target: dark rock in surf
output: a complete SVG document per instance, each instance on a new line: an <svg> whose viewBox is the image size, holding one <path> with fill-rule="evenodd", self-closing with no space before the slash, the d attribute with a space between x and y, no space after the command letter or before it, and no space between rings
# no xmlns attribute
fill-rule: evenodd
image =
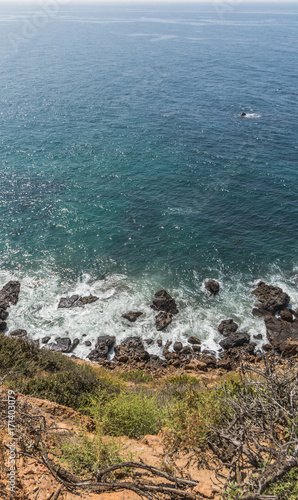
<svg viewBox="0 0 298 500"><path fill-rule="evenodd" d="M57 338L55 343L46 344L43 348L44 349L54 351L54 352L69 353L71 348L71 340L67 337L63 338Z"/></svg>
<svg viewBox="0 0 298 500"><path fill-rule="evenodd" d="M0 291L0 308L5 310L11 305L9 304L15 305L17 304L19 296L20 290L20 282L18 281L9 281Z"/></svg>
<svg viewBox="0 0 298 500"><path fill-rule="evenodd" d="M87 358L94 362L97 362L107 358L108 354L114 346L116 341L116 337L115 336L111 336L105 335L107 336L102 336L98 338L97 342L93 351L91 351Z"/></svg>
<svg viewBox="0 0 298 500"><path fill-rule="evenodd" d="M7 328L7 323L3 321L1 321L0 324L0 332L4 332Z"/></svg>
<svg viewBox="0 0 298 500"><path fill-rule="evenodd" d="M279 311L286 308L289 304L291 298L279 287L272 286L260 281L258 284L256 289L250 292L258 298L259 304L255 304L255 307L260 311L262 315L266 317L266 316L274 314Z"/></svg>
<svg viewBox="0 0 298 500"><path fill-rule="evenodd" d="M135 312L131 311L127 313L122 315L122 317L126 319L131 322L134 322L144 313L140 312Z"/></svg>
<svg viewBox="0 0 298 500"><path fill-rule="evenodd" d="M3 321L8 317L8 312L4 309L1 308L0 311L0 320Z"/></svg>
<svg viewBox="0 0 298 500"><path fill-rule="evenodd" d="M98 300L99 298L90 294L90 295L85 297L81 297L78 295L73 295L69 297L64 297L60 299L58 306L58 308L65 308L82 307L87 304L93 303L94 302Z"/></svg>
<svg viewBox="0 0 298 500"><path fill-rule="evenodd" d="M28 336L27 335L27 331L23 329L19 329L12 331L10 334L11 337L16 337L20 338Z"/></svg>
<svg viewBox="0 0 298 500"><path fill-rule="evenodd" d="M201 339L200 341L197 337L191 336L188 339L188 343L192 344L193 345L200 345L201 343Z"/></svg>
<svg viewBox="0 0 298 500"><path fill-rule="evenodd" d="M154 298L153 303L150 307L156 311L163 311L174 315L178 314L179 310L178 309L175 301L171 296L169 293L164 290L159 291L155 293L155 300Z"/></svg>
<svg viewBox="0 0 298 500"><path fill-rule="evenodd" d="M204 284L207 291L213 295L217 294L219 292L220 288L220 286L219 282L213 279L208 279Z"/></svg>
<svg viewBox="0 0 298 500"><path fill-rule="evenodd" d="M283 309L285 310L281 310L279 314L281 320L286 321L292 323L293 323L294 319L291 312L287 309Z"/></svg>
<svg viewBox="0 0 298 500"><path fill-rule="evenodd" d="M231 334L237 331L238 329L238 324L232 319L228 319L226 320L222 320L218 327L218 331L224 336L226 337Z"/></svg>
<svg viewBox="0 0 298 500"><path fill-rule="evenodd" d="M143 343L139 337L129 337L123 341L120 345L115 346L114 350L115 352L115 359L114 357L115 362L124 363L128 362L133 363L141 361L148 361L150 358L149 352L145 351Z"/></svg>
<svg viewBox="0 0 298 500"><path fill-rule="evenodd" d="M173 317L171 313L161 312L157 315L156 320L156 329L159 331L165 329L172 321Z"/></svg>
<svg viewBox="0 0 298 500"><path fill-rule="evenodd" d="M183 344L180 342L175 342L173 346L174 351L178 353L183 349Z"/></svg>
<svg viewBox="0 0 298 500"><path fill-rule="evenodd" d="M274 316L269 316L265 318L265 322L267 333L268 339L272 346L282 352L285 351L288 342L298 342L298 320L294 320L293 322L284 321Z"/></svg>
<svg viewBox="0 0 298 500"><path fill-rule="evenodd" d="M47 344L51 338L50 336L45 336L47 337L43 337L41 340L41 341L43 344Z"/></svg>
<svg viewBox="0 0 298 500"><path fill-rule="evenodd" d="M234 332L221 341L219 343L222 348L226 350L236 347L239 347L249 343L250 341L250 337L247 333L243 332Z"/></svg>

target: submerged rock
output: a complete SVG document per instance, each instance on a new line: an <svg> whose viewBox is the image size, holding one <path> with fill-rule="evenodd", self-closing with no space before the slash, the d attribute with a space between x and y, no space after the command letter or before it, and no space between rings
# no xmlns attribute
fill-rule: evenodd
<svg viewBox="0 0 298 500"><path fill-rule="evenodd" d="M73 295L69 297L64 297L60 299L58 306L58 308L65 308L82 307L87 304L93 303L94 302L98 300L99 298L90 294L89 296L83 297L82 297L78 295Z"/></svg>
<svg viewBox="0 0 298 500"><path fill-rule="evenodd" d="M116 341L116 337L107 335L106 336L102 336L98 338L95 348L93 351L91 351L87 358L94 362L97 361L97 362L107 358L109 352L114 346Z"/></svg>
<svg viewBox="0 0 298 500"><path fill-rule="evenodd" d="M259 304L255 304L255 307L260 311L261 315L266 316L272 314L274 314L279 311L286 308L289 304L291 298L279 287L268 285L264 282L260 281L258 284L256 289L250 292L258 298Z"/></svg>
<svg viewBox="0 0 298 500"><path fill-rule="evenodd" d="M126 319L131 322L134 322L144 313L140 312L135 312L131 311L127 313L122 315L122 317Z"/></svg>
<svg viewBox="0 0 298 500"><path fill-rule="evenodd" d="M155 293L155 300L154 298L153 303L150 307L156 311L162 311L173 314L178 314L179 310L178 309L175 301L171 296L169 293L164 290L159 291Z"/></svg>
<svg viewBox="0 0 298 500"><path fill-rule="evenodd" d="M237 331L238 329L238 324L232 319L228 319L226 320L222 320L218 327L219 332L224 336L226 337L231 334Z"/></svg>
<svg viewBox="0 0 298 500"><path fill-rule="evenodd" d="M210 292L213 296L214 295L218 293L220 289L220 285L219 282L213 279L209 279L204 283L206 290Z"/></svg>

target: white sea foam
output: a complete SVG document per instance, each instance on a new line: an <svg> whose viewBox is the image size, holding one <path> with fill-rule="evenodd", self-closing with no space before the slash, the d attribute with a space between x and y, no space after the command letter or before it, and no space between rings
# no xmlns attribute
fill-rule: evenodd
<svg viewBox="0 0 298 500"><path fill-rule="evenodd" d="M151 338L156 342L146 347L150 353L161 355L163 350L157 346L156 339L163 339L163 346L168 340L172 342L179 341L186 345L189 336L194 335L202 340L202 348L220 352L219 342L222 338L217 328L222 319L232 318L239 324L239 330L248 332L253 339L254 334L260 333L264 336L259 345L267 341L263 319L252 317L251 311L254 300L250 293L256 283L245 284L239 275L232 278L220 277L221 287L220 293L213 297L206 293L199 275L194 273L193 280L197 287L197 295L184 286L169 291L176 300L180 311L166 331L157 332L155 326L155 313L150 307L157 286L147 280L140 282L132 281L125 275L115 274L103 279L93 279L89 274L82 275L74 285L64 282L54 273L45 270L34 275L14 275L4 272L0 273L1 285L11 279L21 279L21 294L17 306L11 306L8 321L8 333L18 328L26 329L33 340L40 340L46 336L50 336L53 343L57 337L68 337L72 340L79 339L80 343L73 353L84 359L94 347L99 336L104 335L115 335L118 343L130 336L140 336L143 340ZM57 309L60 297L74 294L89 295L90 293L98 295L99 301L81 308L65 309ZM298 304L298 294L293 285L280 276L272 276L271 282L282 287L293 299L293 305ZM122 314L131 310L138 310L144 313L135 323L131 323L121 317ZM91 348L85 345L85 341L91 341Z"/></svg>

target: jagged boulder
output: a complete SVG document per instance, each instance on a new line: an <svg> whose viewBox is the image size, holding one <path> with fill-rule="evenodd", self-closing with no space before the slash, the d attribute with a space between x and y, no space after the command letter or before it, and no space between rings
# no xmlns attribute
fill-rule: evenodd
<svg viewBox="0 0 298 500"><path fill-rule="evenodd" d="M127 313L122 315L122 317L126 319L131 322L135 322L143 313L138 311L137 312L131 311Z"/></svg>
<svg viewBox="0 0 298 500"><path fill-rule="evenodd" d="M231 334L237 331L238 329L238 324L232 319L225 319L227 320L222 320L218 327L219 332L224 336L226 337Z"/></svg>
<svg viewBox="0 0 298 500"><path fill-rule="evenodd" d="M126 339L120 344L116 346L114 350L115 352L115 359L114 357L115 362L126 363L126 362L145 361L150 359L149 352L145 351L143 343L139 337L130 337Z"/></svg>
<svg viewBox="0 0 298 500"><path fill-rule="evenodd" d="M23 329L19 329L12 331L10 334L11 337L17 337L19 338L28 336L27 335L27 331Z"/></svg>
<svg viewBox="0 0 298 500"><path fill-rule="evenodd" d="M250 335L244 332L234 332L219 342L220 346L224 348L223 349L227 350L235 347L239 347L249 343L250 341Z"/></svg>
<svg viewBox="0 0 298 500"><path fill-rule="evenodd" d="M298 342L298 320L296 319L292 322L284 321L274 316L270 316L265 318L265 322L267 333L268 340L269 340L273 347L277 348L279 351L284 352L286 348L288 342Z"/></svg>
<svg viewBox="0 0 298 500"><path fill-rule="evenodd" d="M59 302L58 307L59 308L65 308L82 307L87 304L93 303L94 302L98 300L99 298L90 294L89 296L83 297L82 297L78 295L73 295L69 297L62 297Z"/></svg>
<svg viewBox="0 0 298 500"><path fill-rule="evenodd" d="M161 312L157 315L156 320L156 329L159 331L164 329L172 322L173 316L171 313Z"/></svg>
<svg viewBox="0 0 298 500"><path fill-rule="evenodd" d="M220 285L219 282L213 279L208 279L204 284L207 291L214 295L218 293L220 289Z"/></svg>
<svg viewBox="0 0 298 500"><path fill-rule="evenodd" d="M2 309L6 310L9 306L10 304L15 305L17 304L19 296L20 290L20 282L18 281L9 281L0 291L0 309Z"/></svg>
<svg viewBox="0 0 298 500"><path fill-rule="evenodd" d="M93 349L87 357L93 362L98 361L105 360L107 357L109 352L113 347L114 346L116 341L116 337L107 335L106 336L102 336L98 338L94 351Z"/></svg>
<svg viewBox="0 0 298 500"><path fill-rule="evenodd" d="M258 284L256 289L250 292L257 297L259 303L255 304L257 310L264 316L271 315L286 308L289 304L290 298L281 288L266 284L265 282L260 281ZM256 311L254 314L256 315Z"/></svg>
<svg viewBox="0 0 298 500"><path fill-rule="evenodd" d="M159 291L155 293L155 299L153 300L153 304L150 307L156 311L161 311L172 314L173 315L178 314L179 310L178 309L175 301L168 292L164 290Z"/></svg>

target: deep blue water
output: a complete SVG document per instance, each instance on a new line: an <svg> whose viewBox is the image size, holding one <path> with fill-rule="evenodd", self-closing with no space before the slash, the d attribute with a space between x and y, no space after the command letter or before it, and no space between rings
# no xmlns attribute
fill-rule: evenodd
<svg viewBox="0 0 298 500"><path fill-rule="evenodd" d="M248 315L251 306L250 291L255 280L261 278L283 286L297 303L298 164L298 4L250 5L239 3L224 9L225 2L214 2L208 5L178 5L82 6L60 5L51 17L44 14L41 6L25 7L0 6L0 162L0 251L1 281L9 277L20 277L26 294L10 327L23 326L37 336L46 329L59 333L78 331L85 325L86 335L96 337L95 331L117 330L123 336L133 332L117 318L128 307L147 307L154 291L164 286L180 300L181 317L166 335L178 338L197 328L214 348L217 321L228 313L253 330L259 326ZM55 313L59 295L79 289L103 293L101 304L73 320ZM224 289L221 295L211 303L201 290L202 282L209 277L219 278ZM137 330L146 338L153 329L149 309ZM241 119L242 111L251 115ZM41 308L35 312L36 300Z"/></svg>

